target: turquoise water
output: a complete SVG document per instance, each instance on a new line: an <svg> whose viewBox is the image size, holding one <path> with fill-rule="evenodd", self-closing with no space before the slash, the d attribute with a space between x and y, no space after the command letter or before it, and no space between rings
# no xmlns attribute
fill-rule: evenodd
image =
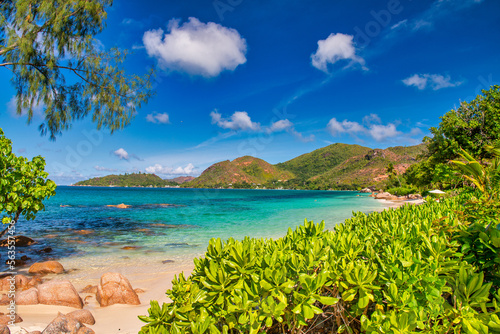
<svg viewBox="0 0 500 334"><path fill-rule="evenodd" d="M306 219L318 222L325 219L326 227L330 229L352 215L352 211L369 212L382 209L382 204L365 195L354 192L268 190L212 190L198 189L69 187L59 186L55 196L46 201L46 211L39 213L35 221L19 221L18 234L28 235L39 242L32 249L31 257L60 259L70 257L99 256L108 260L118 257L143 256L160 257L165 259L192 258L203 254L210 238L233 238L241 239L245 236L271 238L283 236L289 227L294 228ZM131 208L123 209L107 206L121 203L130 204ZM49 245L53 250L49 253L38 252ZM123 250L124 246L136 247L130 251ZM79 230L88 230L83 234L78 234Z"/></svg>

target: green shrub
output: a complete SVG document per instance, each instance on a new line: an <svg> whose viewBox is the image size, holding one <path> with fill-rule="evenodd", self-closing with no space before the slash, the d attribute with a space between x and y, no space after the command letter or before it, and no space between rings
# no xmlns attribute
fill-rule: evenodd
<svg viewBox="0 0 500 334"><path fill-rule="evenodd" d="M407 205L399 209L369 214L357 213L331 231L324 231L324 223L316 224L307 221L294 231L290 229L285 237L275 240L246 238L242 241L231 239L223 243L220 239L211 240L204 258L196 259L193 274L187 278L182 274L174 279L172 289L166 292L173 302L161 305L152 300L148 316L139 316L146 324L139 333L284 333L315 332L316 326L328 325L332 332L405 333L417 332L438 333L493 333L500 332L499 307L500 298L492 288L492 283L485 280L485 276L474 264L463 260L463 245L457 236L459 231L467 231L468 225L458 219L465 200L463 196L420 206Z"/></svg>
<svg viewBox="0 0 500 334"><path fill-rule="evenodd" d="M418 191L416 188L410 187L393 187L395 188L390 188L386 190L388 192L394 195L401 196L405 196L418 193Z"/></svg>

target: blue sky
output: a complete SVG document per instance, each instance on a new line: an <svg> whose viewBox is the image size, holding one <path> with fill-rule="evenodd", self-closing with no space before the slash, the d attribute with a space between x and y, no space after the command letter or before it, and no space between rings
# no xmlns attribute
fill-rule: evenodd
<svg viewBox="0 0 500 334"><path fill-rule="evenodd" d="M129 127L110 135L108 131L97 131L90 119L76 122L54 142L40 135L37 129L42 120L43 107L28 126L24 116L14 115L13 107L15 91L10 84L10 70L0 69L1 89L0 94L0 125L11 140L16 153L29 157L40 155L45 156L50 177L59 184L70 184L89 177L136 171L153 172L164 178L182 175L198 175L212 163L250 154L275 164L336 142L358 144L374 148L418 144L432 126L437 126L441 115L453 108L462 100L470 100L482 90L500 82L500 2L496 0L372 1L251 1L247 0L183 1L145 1L116 1L108 11L107 27L97 38L105 48L118 47L134 50L126 63L127 72L142 74L151 66L158 67L158 76L154 84L157 95L141 108Z"/></svg>

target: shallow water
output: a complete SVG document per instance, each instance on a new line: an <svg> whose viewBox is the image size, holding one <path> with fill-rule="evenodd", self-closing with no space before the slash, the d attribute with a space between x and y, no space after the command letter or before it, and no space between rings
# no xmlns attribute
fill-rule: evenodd
<svg viewBox="0 0 500 334"><path fill-rule="evenodd" d="M18 248L19 253L31 257L30 263L51 258L73 263L78 267L95 268L126 265L139 262L145 265L166 265L161 262L170 260L179 265L203 254L210 239L219 237L224 240L230 237L241 239L245 236L271 238L284 236L289 227L294 228L306 219L318 222L325 220L326 228L330 229L352 215L352 211L369 212L379 210L383 205L364 194L344 191L237 190L211 190L201 189L72 187L58 186L56 195L45 202L46 210L39 213L34 221L20 221L17 226L17 233L34 238L38 243L28 248ZM132 207L125 209L106 206L124 203ZM53 250L47 254L39 251L49 246Z"/></svg>

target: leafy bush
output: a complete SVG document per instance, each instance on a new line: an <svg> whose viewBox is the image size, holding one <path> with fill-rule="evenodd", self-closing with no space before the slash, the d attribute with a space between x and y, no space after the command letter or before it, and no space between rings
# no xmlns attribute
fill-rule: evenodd
<svg viewBox="0 0 500 334"><path fill-rule="evenodd" d="M245 238L242 242L230 238L226 243L218 239L211 240L204 258L196 259L193 274L187 278L182 274L174 279L172 289L166 292L173 302L161 305L152 300L149 315L140 317L146 324L139 334L154 333L296 333L305 328L313 332L319 327L327 325L335 332L401 333L406 332L460 332L477 333L500 332L499 305L500 299L483 273L474 264L463 260L464 247L457 232L468 230L468 224L457 219L464 201L471 198L464 195L421 206L405 206L401 208L368 215L355 212L354 217L335 227L334 231L324 231L324 225L306 221L294 231L290 229L285 237L276 240Z"/></svg>
<svg viewBox="0 0 500 334"><path fill-rule="evenodd" d="M418 193L418 191L416 188L410 187L393 187L395 188L390 188L386 190L388 192L394 195L401 196L406 196L412 194Z"/></svg>

